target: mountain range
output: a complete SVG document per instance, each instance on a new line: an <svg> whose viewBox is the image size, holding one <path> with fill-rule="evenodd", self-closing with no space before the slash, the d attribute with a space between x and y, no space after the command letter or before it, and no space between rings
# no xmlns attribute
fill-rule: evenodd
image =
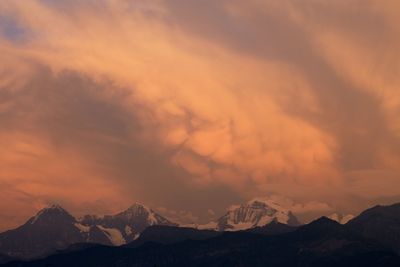
<svg viewBox="0 0 400 267"><path fill-rule="evenodd" d="M134 204L126 210L115 215L107 215L102 217L91 215L87 215L80 219L74 217L59 205L52 205L41 210L24 224L16 229L10 230L0 234L0 252L9 257L24 259L30 259L47 255L57 250L64 249L73 244L82 243L90 243L119 246L131 242L137 238L143 230L152 225L163 225L176 226L177 224L171 222L146 206L139 204Z"/></svg>
<svg viewBox="0 0 400 267"><path fill-rule="evenodd" d="M8 267L81 266L89 267L116 266L141 266L145 267L162 266L246 266L311 267L356 266L370 267L382 266L389 267L400 266L400 241L399 237L400 217L400 203L389 206L377 206L367 210L345 224L341 224L326 217L322 217L306 225L292 226L282 223L275 219L266 225L239 231L226 231L202 230L184 227L155 225L146 228L138 238L130 243L122 246L86 245L74 246L45 258L28 262L16 261L3 265Z"/></svg>
<svg viewBox="0 0 400 267"><path fill-rule="evenodd" d="M50 254L57 250L62 250L74 244L85 243L120 246L131 242L138 238L146 228L153 225L178 226L178 224L171 221L144 205L136 203L125 210L114 215L99 216L95 215L86 215L78 219L74 217L59 205L54 205L44 208L20 227L0 234L0 252L6 256L21 259L32 259ZM220 231L236 231L263 226L275 220L288 225L299 225L298 221L293 214L276 203L267 199L256 199L244 204L232 207L215 222L204 225L190 225L190 227L198 229Z"/></svg>
<svg viewBox="0 0 400 267"><path fill-rule="evenodd" d="M265 200L256 199L244 204L230 208L220 219L207 225L211 229L201 229L203 226L191 227L184 227L172 222L159 214L141 204L135 204L121 213L101 217L89 215L76 219L60 206L54 205L40 211L23 225L15 229L0 234L0 262L10 262L4 266L205 266L377 266L400 266L400 203L389 206L377 206L365 211L345 224L341 224L325 216L305 225L301 225L293 214L276 203ZM30 260L25 263L17 259Z"/></svg>

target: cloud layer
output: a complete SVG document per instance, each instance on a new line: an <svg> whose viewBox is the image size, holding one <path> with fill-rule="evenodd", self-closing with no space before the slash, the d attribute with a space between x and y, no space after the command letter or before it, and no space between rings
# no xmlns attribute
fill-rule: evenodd
<svg viewBox="0 0 400 267"><path fill-rule="evenodd" d="M208 218L207 209L220 214L228 205L261 195L274 194L289 198L305 209L327 207L347 213L354 213L373 203L399 200L400 148L400 68L398 3L394 1L360 0L332 1L258 0L188 1L166 0L129 2L120 0L84 1L61 1L30 0L22 2L3 0L0 4L0 131L1 139L0 194L8 204L0 207L0 214L4 215L4 228L20 223L35 209L49 202L60 202L78 213L92 211L104 213L117 211L135 200L181 213L183 217ZM22 213L15 216L12 207L17 207Z"/></svg>

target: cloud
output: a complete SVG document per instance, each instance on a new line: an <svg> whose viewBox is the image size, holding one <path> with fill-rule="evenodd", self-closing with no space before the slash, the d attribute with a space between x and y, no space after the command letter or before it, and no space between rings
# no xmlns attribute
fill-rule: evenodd
<svg viewBox="0 0 400 267"><path fill-rule="evenodd" d="M199 217L195 216L192 212L184 210L173 210L163 207L158 207L157 210L158 212L167 218L171 221L175 223L178 223L183 225L187 224L188 225L195 223L197 223L199 219Z"/></svg>
<svg viewBox="0 0 400 267"><path fill-rule="evenodd" d="M343 215L335 213L329 216L329 218L338 222L342 224L345 224L354 218L354 215L350 214L346 215Z"/></svg>
<svg viewBox="0 0 400 267"><path fill-rule="evenodd" d="M0 51L6 64L0 64L0 131L3 148L0 181L41 201L60 201L77 211L79 201L87 203L85 210L93 209L110 211L135 200L175 210L190 210L198 217L206 217L209 206L218 214L230 204L259 195L271 194L282 195L303 204L295 207L300 213L334 207L353 213L379 198L400 196L398 181L400 154L400 96L398 91L400 59L396 46L400 30L396 13L397 1L358 0L327 2L315 0L298 1L286 0L277 2L269 0L231 1L137 1L133 3L111 0L75 2L61 1L28 0L23 2L6 1L0 2ZM105 199L114 199L113 205L107 205Z"/></svg>
<svg viewBox="0 0 400 267"><path fill-rule="evenodd" d="M151 112L137 104L138 111L124 108L124 99L131 93L108 82L97 83L84 75L69 71L64 71L57 74L42 66L35 65L35 72L20 86L5 86L1 88L1 98L4 105L0 119L2 126L0 132L2 149L0 157L3 163L0 175L1 181L9 185L2 187L4 196L16 207L23 207L23 211L17 216L14 209L3 208L5 216L17 217L5 225L21 223L46 204L59 203L78 215L96 212L103 214L120 211L133 201L141 201L155 205L159 203L179 203L181 198L191 202L197 202L206 189L211 199L232 195L228 190L217 185L201 190L191 187L185 180L186 173L169 162L171 152L160 146L149 142L148 134L157 129L157 124L143 124L138 116L152 117ZM18 194L26 195L25 201L18 200ZM9 195L10 190L17 193ZM37 201L43 204L36 205Z"/></svg>
<svg viewBox="0 0 400 267"><path fill-rule="evenodd" d="M215 215L215 211L211 209L208 209L207 211L210 216L210 217L214 217Z"/></svg>

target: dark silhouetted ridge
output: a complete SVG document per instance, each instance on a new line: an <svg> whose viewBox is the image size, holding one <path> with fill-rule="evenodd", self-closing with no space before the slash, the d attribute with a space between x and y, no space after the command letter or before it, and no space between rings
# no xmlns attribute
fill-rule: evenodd
<svg viewBox="0 0 400 267"><path fill-rule="evenodd" d="M218 236L222 233L210 230L200 230L192 228L178 227L170 226L154 225L156 226L151 226L144 230L138 239L127 245L127 247L136 247L147 242L153 242L163 244L169 244L181 242L187 240L202 240Z"/></svg>

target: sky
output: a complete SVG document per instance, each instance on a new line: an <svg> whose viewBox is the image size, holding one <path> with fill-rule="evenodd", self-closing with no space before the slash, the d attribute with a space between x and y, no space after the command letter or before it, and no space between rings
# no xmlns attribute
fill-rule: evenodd
<svg viewBox="0 0 400 267"><path fill-rule="evenodd" d="M292 209L304 222L314 216L334 213L355 214L372 205L400 202L400 3L396 0L154 0L96 0L74 1L27 0L23 1L1 0L0 9L0 231L20 225L41 208L52 203L59 203L74 214L107 214L121 211L135 202L145 203L171 219L182 222L203 222L217 218L231 205L245 202L255 197L269 197Z"/></svg>

